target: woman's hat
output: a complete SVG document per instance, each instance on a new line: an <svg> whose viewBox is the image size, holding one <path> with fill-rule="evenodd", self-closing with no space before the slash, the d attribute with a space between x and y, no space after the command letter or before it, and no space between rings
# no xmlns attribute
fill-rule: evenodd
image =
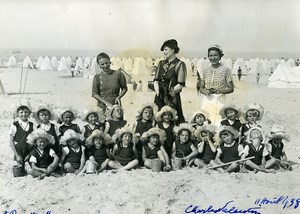
<svg viewBox="0 0 300 214"><path fill-rule="evenodd" d="M144 141L148 140L149 137L153 135L157 135L159 136L159 140L162 142L164 142L166 139L166 135L165 131L157 127L155 127L148 130L148 131L143 133L140 139L142 140L140 141Z"/></svg>
<svg viewBox="0 0 300 214"><path fill-rule="evenodd" d="M215 134L217 131L217 127L214 125L210 124L206 124L202 126L197 128L194 132L194 136L198 138L201 138L201 134L203 131L207 131L213 134Z"/></svg>
<svg viewBox="0 0 300 214"><path fill-rule="evenodd" d="M84 109L81 117L82 120L88 122L88 118L90 114L96 114L98 117L98 121L102 123L104 122L106 118L105 119L104 113L102 109L96 109L98 110L94 109L88 108L86 109Z"/></svg>
<svg viewBox="0 0 300 214"><path fill-rule="evenodd" d="M55 141L54 136L51 135L47 133L44 129L40 128L37 129L30 133L27 137L27 143L31 145L35 145L36 143L36 139L39 138L44 138L48 139L48 143L54 145L55 143Z"/></svg>
<svg viewBox="0 0 300 214"><path fill-rule="evenodd" d="M102 137L104 141L104 145L109 145L111 143L111 139L112 140L110 135L103 132L104 131L98 130L94 130L90 136L86 139L86 143L85 146L89 146L87 147L94 145L93 140L96 137Z"/></svg>
<svg viewBox="0 0 300 214"><path fill-rule="evenodd" d="M182 123L178 126L175 126L173 130L174 130L174 132L178 138L178 133L182 130L188 130L192 135L193 126L191 124L187 123Z"/></svg>
<svg viewBox="0 0 300 214"><path fill-rule="evenodd" d="M176 120L177 118L177 111L169 106L166 106L162 107L160 111L156 114L156 121L158 122L162 121L163 114L168 112L172 114L172 119L170 120Z"/></svg>
<svg viewBox="0 0 300 214"><path fill-rule="evenodd" d="M73 130L72 129L68 129L61 138L60 140L61 144L66 145L67 145L67 140L72 139L70 138L74 138L78 140L83 140L81 135Z"/></svg>
<svg viewBox="0 0 300 214"><path fill-rule="evenodd" d="M177 53L179 52L179 49L177 41L174 39L169 39L171 40L166 40L161 47L160 49L162 52L165 46L166 46L176 51L174 52Z"/></svg>
<svg viewBox="0 0 300 214"><path fill-rule="evenodd" d="M136 120L141 120L142 118L143 110L144 112L145 108L152 108L153 110L153 115L152 119L154 122L155 118L156 113L157 115L158 108L156 104L152 103L145 103L147 104L143 104L141 108L137 110Z"/></svg>
<svg viewBox="0 0 300 214"><path fill-rule="evenodd" d="M244 118L246 118L247 114L248 111L251 110L256 110L258 114L258 120L261 120L263 116L264 112L264 108L259 104L253 103L254 104L249 104L245 106L244 110L245 114L244 112Z"/></svg>
<svg viewBox="0 0 300 214"><path fill-rule="evenodd" d="M235 105L231 104L230 105L226 105L221 108L219 112L220 116L221 114L222 119L226 118L226 111L227 109L231 109L235 111L236 113L236 117L239 118L241 113L241 112Z"/></svg>
<svg viewBox="0 0 300 214"><path fill-rule="evenodd" d="M274 138L278 138L282 139L289 140L289 136L286 133L283 127L284 126L282 126L275 124L274 124L271 129L270 135L269 137L273 139Z"/></svg>
<svg viewBox="0 0 300 214"><path fill-rule="evenodd" d="M233 139L235 139L239 137L239 135L238 131L231 126L221 126L219 130L218 131L218 135L221 140L221 133L225 132L223 131L227 131L229 132L233 135Z"/></svg>
<svg viewBox="0 0 300 214"><path fill-rule="evenodd" d="M262 144L266 143L266 135L263 129L257 126L255 127L253 127L248 130L245 134L246 138L246 142L251 143L251 132L254 130L256 130L260 132L262 136L262 142L260 143L264 143Z"/></svg>
<svg viewBox="0 0 300 214"><path fill-rule="evenodd" d="M118 107L122 110L123 113L124 111L124 110L120 105L116 104L115 105L108 107L107 108L106 112L105 113L105 117L106 115L107 119L112 119L112 115L115 108Z"/></svg>
<svg viewBox="0 0 300 214"><path fill-rule="evenodd" d="M195 119L196 115L201 114L202 114L207 122L209 119L209 115L210 117L209 113L203 110L199 110L195 112L194 112L190 120L190 123L196 123Z"/></svg>

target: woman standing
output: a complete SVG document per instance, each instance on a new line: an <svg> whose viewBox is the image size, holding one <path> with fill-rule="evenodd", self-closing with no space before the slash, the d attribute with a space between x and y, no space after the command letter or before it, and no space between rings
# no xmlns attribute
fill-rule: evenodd
<svg viewBox="0 0 300 214"><path fill-rule="evenodd" d="M121 105L121 98L126 94L127 90L127 84L125 76L121 70L114 70L110 69L110 64L111 64L109 56L105 53L100 53L97 57L97 63L100 69L100 73L95 75L93 80L92 91L92 97L98 101L98 106L105 112L107 107L112 107L115 103Z"/></svg>
<svg viewBox="0 0 300 214"><path fill-rule="evenodd" d="M227 67L220 63L220 61L224 54L222 50L219 45L215 45L208 48L208 57L210 62L210 66L203 68L200 74L200 93L202 94L202 98L201 109L210 112L212 122L218 126L221 119L219 113L219 111L226 102L226 94L232 93L234 90L233 80L232 79L230 70Z"/></svg>
<svg viewBox="0 0 300 214"><path fill-rule="evenodd" d="M177 122L182 123L186 121L183 115L180 93L185 85L186 77L186 67L185 63L178 59L176 55L179 51L178 43L174 38L169 40L165 41L161 47L161 50L166 58L158 63L158 67L155 73L154 88L156 93L154 103L158 106L159 110L164 106L167 105L175 109L177 112L178 117Z"/></svg>

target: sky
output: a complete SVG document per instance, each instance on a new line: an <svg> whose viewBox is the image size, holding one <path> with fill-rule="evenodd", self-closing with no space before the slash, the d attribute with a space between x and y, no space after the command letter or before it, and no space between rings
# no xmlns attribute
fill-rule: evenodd
<svg viewBox="0 0 300 214"><path fill-rule="evenodd" d="M300 52L300 0L186 0L182 1L174 0L68 0L61 1L57 0L0 0L0 49L10 48L61 49L88 49L117 50L124 52L131 50L159 50L162 42L173 37L178 41L181 51L189 51L206 50L210 45L218 44L225 50L235 51L278 52Z"/></svg>

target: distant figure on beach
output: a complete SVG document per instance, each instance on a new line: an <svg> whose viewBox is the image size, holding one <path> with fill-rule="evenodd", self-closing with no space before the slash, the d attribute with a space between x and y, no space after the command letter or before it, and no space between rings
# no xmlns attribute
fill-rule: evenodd
<svg viewBox="0 0 300 214"><path fill-rule="evenodd" d="M111 64L109 56L105 53L100 53L97 57L97 63L100 69L100 73L95 75L93 80L92 89L92 97L98 101L98 106L105 112L107 107L111 107L116 104L121 105L121 98L126 94L128 89L125 75L123 74L121 70L112 70L110 67Z"/></svg>
<svg viewBox="0 0 300 214"><path fill-rule="evenodd" d="M257 85L258 85L260 78L260 73L257 73L256 78Z"/></svg>
<svg viewBox="0 0 300 214"><path fill-rule="evenodd" d="M224 65L220 61L224 54L222 50L219 45L215 45L208 48L208 56L210 63L211 63L209 67L203 69L200 73L200 82L201 102L201 109L206 111L210 113L212 122L217 125L219 125L221 119L219 113L220 109L226 104L226 94L233 93L234 91L234 87L232 78L230 70Z"/></svg>
<svg viewBox="0 0 300 214"><path fill-rule="evenodd" d="M133 90L136 91L137 89L137 84L134 80L132 83L133 85Z"/></svg>
<svg viewBox="0 0 300 214"><path fill-rule="evenodd" d="M241 80L242 72L242 70L240 66L238 69L238 76L239 82Z"/></svg>
<svg viewBox="0 0 300 214"><path fill-rule="evenodd" d="M139 80L138 84L137 85L137 91L142 91L142 80Z"/></svg>
<svg viewBox="0 0 300 214"><path fill-rule="evenodd" d="M166 59L159 61L157 70L156 71L154 81L154 88L156 93L154 103L158 106L159 110L164 106L168 105L173 108L177 111L178 119L177 123L182 123L186 121L183 115L180 93L185 85L187 73L186 67L185 63L177 58L176 55L179 51L178 43L175 39L171 39L164 42L160 49L163 53Z"/></svg>
<svg viewBox="0 0 300 214"><path fill-rule="evenodd" d="M271 77L273 73L273 68L271 68L270 75Z"/></svg>

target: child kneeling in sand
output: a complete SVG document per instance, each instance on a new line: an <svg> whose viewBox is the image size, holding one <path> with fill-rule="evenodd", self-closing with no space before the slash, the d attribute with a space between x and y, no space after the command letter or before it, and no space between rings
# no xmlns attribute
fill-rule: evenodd
<svg viewBox="0 0 300 214"><path fill-rule="evenodd" d="M94 130L90 136L86 139L87 153L88 160L87 160L84 168L81 172L86 172L87 174L91 174L98 173L102 171L107 168L109 160L109 148L108 146L111 142L111 137L107 134L106 134L102 131L98 130Z"/></svg>
<svg viewBox="0 0 300 214"><path fill-rule="evenodd" d="M270 139L267 144L268 150L271 157L266 163L266 168L271 168L280 169L280 167L286 170L292 170L291 166L288 162L286 154L284 149L284 145L283 140L288 141L289 139L288 135L285 132L282 126L281 126L274 124L271 130L271 134Z"/></svg>
<svg viewBox="0 0 300 214"><path fill-rule="evenodd" d="M221 171L232 172L238 172L240 168L239 163L235 162L231 163L229 162L240 160L243 153L243 147L239 142L238 138L239 136L238 131L231 126L222 126L219 131L219 137L220 143L219 141L220 146L217 150L217 154L214 162L213 165L218 164L220 165L226 163L230 163L222 168Z"/></svg>
<svg viewBox="0 0 300 214"><path fill-rule="evenodd" d="M26 172L34 177L38 177L41 179L45 177L45 176L49 176L54 172L57 167L59 162L59 158L52 148L49 146L55 144L55 140L53 136L49 134L45 131L43 129L39 128L31 133L27 138L27 143L34 146L34 149L31 151L30 156L29 163L31 164L31 168Z"/></svg>
<svg viewBox="0 0 300 214"><path fill-rule="evenodd" d="M272 169L266 169L266 156L268 156L268 152L266 147L264 143L265 143L266 139L264 133L262 129L258 127L253 127L246 133L247 137L246 142L247 143L244 149L243 154L244 152L243 157L254 157L254 158L245 162L246 168L247 169L255 172L260 171L269 173L270 172L274 173L275 171Z"/></svg>
<svg viewBox="0 0 300 214"><path fill-rule="evenodd" d="M174 131L176 135L176 139L173 144L172 151L172 158L181 158L185 161L184 165L189 166L193 165L194 159L198 153L197 149L194 145L192 139L192 132L193 128L191 124L185 123L183 123L178 126L174 127Z"/></svg>
<svg viewBox="0 0 300 214"><path fill-rule="evenodd" d="M152 160L157 159L161 160L163 163L163 169L164 171L168 171L171 169L170 162L168 155L162 143L162 141L166 139L166 135L164 131L162 129L155 127L156 128L152 128L146 132L141 136L141 141L144 141L142 152L143 162L144 160L144 166L148 168L152 168L151 164Z"/></svg>
<svg viewBox="0 0 300 214"><path fill-rule="evenodd" d="M63 167L64 171L68 173L75 173L76 175L81 172L85 164L85 147L81 145L81 139L80 135L73 130L69 128L64 134L61 138L61 143L66 146L64 146L62 150L62 154L60 160L60 167Z"/></svg>
<svg viewBox="0 0 300 214"><path fill-rule="evenodd" d="M116 130L115 136L111 138L116 139L116 143L114 146L112 154L114 159L116 160L112 161L111 159L108 164L111 168L121 170L129 170L134 168L139 164L137 151L134 143L133 142L133 136L134 134L132 130L127 127L123 127L123 128Z"/></svg>

